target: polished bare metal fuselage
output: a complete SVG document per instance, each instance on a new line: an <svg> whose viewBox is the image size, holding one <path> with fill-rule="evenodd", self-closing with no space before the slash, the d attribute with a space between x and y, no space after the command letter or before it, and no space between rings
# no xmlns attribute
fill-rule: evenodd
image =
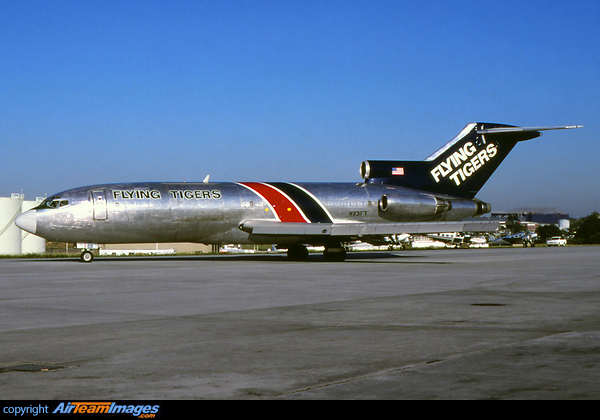
<svg viewBox="0 0 600 420"><path fill-rule="evenodd" d="M125 183L88 186L65 191L56 195L56 199L69 204L54 208L37 208L37 235L52 240L64 242L116 243L169 242L195 242L211 244L238 243L272 243L272 239L254 237L239 229L241 223L249 220L284 221L283 216L293 209L277 208L259 194L240 183ZM396 215L381 210L381 200L384 195L412 203L416 194L433 200L433 195L397 186L378 183L291 183L312 198L314 206L320 206L320 211L330 219L330 223L376 223L430 221L452 221L475 215L478 211L475 201L438 195L439 199L452 202L451 208L438 213L417 211L423 206L413 206L415 211ZM297 239L281 237L277 243L292 243Z"/></svg>
<svg viewBox="0 0 600 420"><path fill-rule="evenodd" d="M463 220L491 211L491 206L475 198L478 191L517 143L541 136L540 131L573 128L578 126L542 127L516 127L503 124L469 123L459 134L423 161L364 161L361 166L362 183L285 183L281 182L199 183L129 183L96 185L68 190L48 198L37 207L20 215L15 222L21 229L49 240L74 243L83 249L81 260L89 263L94 257L88 248L98 248L94 244L173 242L194 242L210 244L276 244L288 249L288 256L294 260L306 260L308 253L306 245L323 245L325 260L340 261L345 258L344 244L360 241L376 244L399 244L402 235L442 232L479 232L496 230L497 223Z"/></svg>

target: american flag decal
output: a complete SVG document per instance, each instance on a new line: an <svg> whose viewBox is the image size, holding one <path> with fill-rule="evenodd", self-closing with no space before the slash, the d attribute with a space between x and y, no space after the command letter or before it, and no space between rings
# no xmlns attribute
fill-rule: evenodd
<svg viewBox="0 0 600 420"><path fill-rule="evenodd" d="M404 168L402 167L396 167L392 168L392 175L404 175Z"/></svg>

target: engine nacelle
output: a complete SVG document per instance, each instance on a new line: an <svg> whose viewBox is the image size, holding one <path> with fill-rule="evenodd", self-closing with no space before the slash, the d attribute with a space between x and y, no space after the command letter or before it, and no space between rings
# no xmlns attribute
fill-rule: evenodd
<svg viewBox="0 0 600 420"><path fill-rule="evenodd" d="M380 216L389 220L418 219L422 218L427 219L440 213L448 211L452 209L452 203L448 200L424 194L407 195L385 194L379 200Z"/></svg>
<svg viewBox="0 0 600 420"><path fill-rule="evenodd" d="M491 212L491 207L489 204L476 199L472 200L464 199L454 199L442 198L424 194L405 195L389 194L384 194L380 199L378 204L379 208L379 215L383 218L394 221L437 220L458 220L467 217L477 216Z"/></svg>

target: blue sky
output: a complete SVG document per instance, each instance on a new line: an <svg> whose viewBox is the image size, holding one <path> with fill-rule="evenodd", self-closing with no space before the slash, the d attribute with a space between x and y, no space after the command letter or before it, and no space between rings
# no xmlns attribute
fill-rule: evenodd
<svg viewBox="0 0 600 420"><path fill-rule="evenodd" d="M458 133L469 122L480 121L529 126L581 124L582 129L545 133L541 138L519 144L478 195L498 210L534 207L553 208L579 217L600 210L598 119L600 112L600 1L546 1L284 1L161 1L147 0L45 1L1 0L0 5L0 197L22 191L28 199L83 185L127 181L200 181L209 173L212 181L359 181L358 166L365 159L422 160Z"/></svg>

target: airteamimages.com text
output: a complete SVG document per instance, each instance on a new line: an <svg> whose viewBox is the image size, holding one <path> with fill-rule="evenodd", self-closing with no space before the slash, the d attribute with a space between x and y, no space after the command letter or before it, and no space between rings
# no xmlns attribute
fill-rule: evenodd
<svg viewBox="0 0 600 420"><path fill-rule="evenodd" d="M8 403L2 407L2 415L20 417L24 416L29 417L34 417L48 415L56 416L65 415L109 415L113 416L118 415L124 415L136 418L156 418L160 414L161 404L143 404L128 402L47 402L49 403L31 404Z"/></svg>

